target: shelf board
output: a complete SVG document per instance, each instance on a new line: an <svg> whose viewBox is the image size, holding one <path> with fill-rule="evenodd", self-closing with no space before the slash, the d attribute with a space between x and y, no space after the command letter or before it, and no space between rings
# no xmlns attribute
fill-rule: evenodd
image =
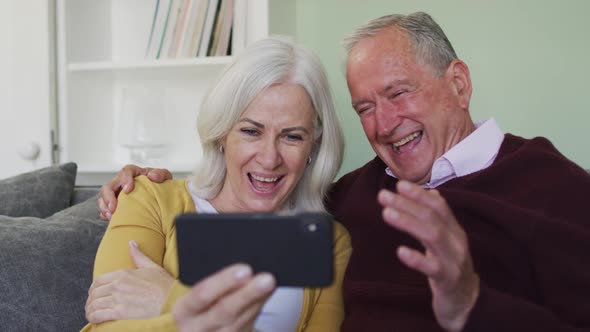
<svg viewBox="0 0 590 332"><path fill-rule="evenodd" d="M128 163L95 164L83 163L78 163L78 169L77 167L79 173L116 173ZM163 168L167 169L173 173L192 173L196 166L196 162L192 163L187 162L185 163L178 163L172 164L161 162L156 165L141 165L144 167L154 167Z"/></svg>
<svg viewBox="0 0 590 332"><path fill-rule="evenodd" d="M234 59L230 56L220 56L216 57L185 58L181 59L161 59L133 61L127 61L115 62L109 61L87 62L70 63L67 67L70 72L110 71L112 71L146 69L163 68L176 68L202 66L216 66L229 64Z"/></svg>

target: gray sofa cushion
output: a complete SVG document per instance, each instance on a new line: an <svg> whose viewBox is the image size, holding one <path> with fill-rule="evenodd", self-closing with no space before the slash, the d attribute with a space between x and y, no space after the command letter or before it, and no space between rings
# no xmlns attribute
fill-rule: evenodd
<svg viewBox="0 0 590 332"><path fill-rule="evenodd" d="M26 173L2 180L0 180L0 215L5 215L17 217L24 216L30 216L42 218L49 216L69 206L71 201L75 182L77 166L75 163L67 163L62 165L49 167Z"/></svg>
<svg viewBox="0 0 590 332"><path fill-rule="evenodd" d="M0 331L76 331L85 325L84 308L88 288L91 283L94 257L99 244L108 223L100 220L95 196L84 202L59 212L46 219L27 217L14 218L0 215L0 295Z"/></svg>

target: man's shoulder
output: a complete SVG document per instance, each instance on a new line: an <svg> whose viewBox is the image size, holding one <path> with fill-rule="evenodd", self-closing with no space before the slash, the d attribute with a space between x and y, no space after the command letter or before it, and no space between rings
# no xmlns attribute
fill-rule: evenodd
<svg viewBox="0 0 590 332"><path fill-rule="evenodd" d="M529 139L511 134L506 134L497 157L497 162L513 160L517 160L522 164L526 163L530 166L536 165L541 166L550 166L565 165L575 167L580 167L562 154L548 138L540 136Z"/></svg>
<svg viewBox="0 0 590 332"><path fill-rule="evenodd" d="M527 188L532 188L531 183L536 188L545 188L549 193L559 189L567 190L572 187L583 185L590 185L590 177L584 169L565 156L554 146L550 140L544 137L536 137L529 139L510 134L506 134L496 159L491 166L480 172L468 175L466 179L479 179L483 177L492 182L496 179L501 183L521 184Z"/></svg>
<svg viewBox="0 0 590 332"><path fill-rule="evenodd" d="M332 189L333 190L350 186L352 184L362 178L369 176L374 177L380 174L385 174L385 168L387 167L383 161L377 156L362 166L350 172L345 174L341 177L333 184Z"/></svg>
<svg viewBox="0 0 590 332"><path fill-rule="evenodd" d="M343 204L360 204L368 197L373 198L379 190L385 186L390 185L391 182L396 180L385 173L386 166L379 157L376 157L364 165L344 175L336 182L332 186L327 196L326 203L328 210L334 213L337 208L341 208Z"/></svg>

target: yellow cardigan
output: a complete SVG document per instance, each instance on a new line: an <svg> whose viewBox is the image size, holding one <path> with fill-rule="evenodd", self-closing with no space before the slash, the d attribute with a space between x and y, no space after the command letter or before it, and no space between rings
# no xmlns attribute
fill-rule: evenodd
<svg viewBox="0 0 590 332"><path fill-rule="evenodd" d="M141 250L155 262L164 267L173 277L178 278L178 267L175 225L174 221L176 216L181 213L195 212L194 202L188 190L187 180L174 180L159 184L153 183L144 176L136 178L134 191L129 194L120 193L118 206L98 249L94 267L94 277L110 272L123 269L131 269L135 267L129 255L128 242L133 239L138 243ZM341 291L344 272L352 250L348 233L339 223L335 223L334 236L335 280L331 287L324 288L304 289L303 307L296 331L319 331L323 332L338 331L344 316L343 300ZM81 331L177 331L171 311L177 299L190 289L176 280L168 294L160 316L148 319L142 319L111 321L96 325L88 324Z"/></svg>

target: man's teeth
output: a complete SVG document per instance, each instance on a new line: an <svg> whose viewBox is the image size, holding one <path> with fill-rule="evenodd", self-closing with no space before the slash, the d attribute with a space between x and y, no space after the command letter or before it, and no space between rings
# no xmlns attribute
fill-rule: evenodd
<svg viewBox="0 0 590 332"><path fill-rule="evenodd" d="M415 132L402 139L398 141L393 143L394 147L399 147L409 142L414 139L420 135L420 132L418 131L419 132Z"/></svg>
<svg viewBox="0 0 590 332"><path fill-rule="evenodd" d="M276 182L278 179L278 177L270 178L263 177L252 174L251 173L252 178L258 181L265 182Z"/></svg>

